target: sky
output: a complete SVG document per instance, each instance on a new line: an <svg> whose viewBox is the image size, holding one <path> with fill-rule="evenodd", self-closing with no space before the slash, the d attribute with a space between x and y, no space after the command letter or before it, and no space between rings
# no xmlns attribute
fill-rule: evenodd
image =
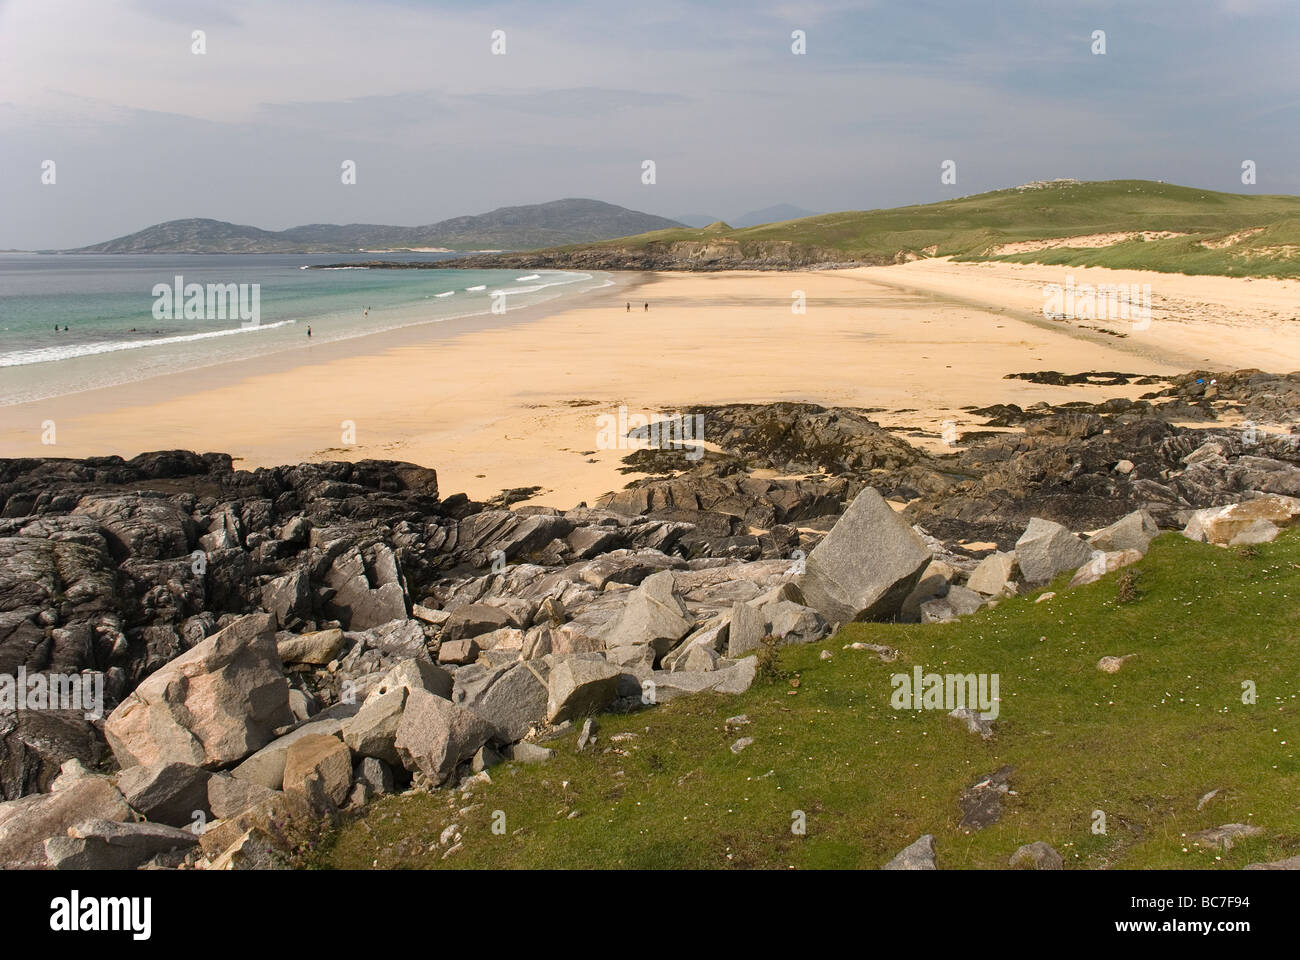
<svg viewBox="0 0 1300 960"><path fill-rule="evenodd" d="M275 230L306 223L422 224L510 205L586 196L669 217L690 214L730 218L781 202L817 211L876 208L946 199L1043 179L1154 179L1225 191L1300 194L1300 0L806 0L782 2L418 2L414 0L0 0L0 249L68 248L98 242L171 219L207 217ZM1241 183L1245 160L1255 162L1256 184ZM942 164L955 163L956 183L942 183ZM355 183L343 183L343 162L355 162ZM806 53L794 53L793 31L803 31ZM655 183L642 182L646 160L654 161ZM504 33L504 53L493 53L493 31ZM1097 30L1105 33L1105 54L1093 53ZM203 31L204 53L195 53L194 31Z"/></svg>

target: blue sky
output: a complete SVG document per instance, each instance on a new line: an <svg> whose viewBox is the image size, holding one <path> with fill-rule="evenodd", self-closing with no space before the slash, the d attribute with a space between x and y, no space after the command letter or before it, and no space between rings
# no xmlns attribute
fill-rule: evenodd
<svg viewBox="0 0 1300 960"><path fill-rule="evenodd" d="M907 0L900 2L687 3L439 2L0 0L0 248L69 247L103 240L168 219L203 216L277 229L308 222L424 223L505 206L581 195L664 215L709 214L726 218L781 202L824 211L926 202L1053 177L1158 179L1215 189L1300 194L1300 3L1293 0ZM1257 162L1257 186L1240 184L1241 161ZM357 184L339 182L343 160L357 162ZM957 162L957 184L940 183L942 161ZM491 54L491 31L506 31L506 55ZM56 161L57 184L41 185L41 163ZM207 54L191 53L191 31L206 31ZM790 34L804 29L808 53L792 55ZM1106 31L1106 55L1091 54L1093 30ZM657 183L641 184L641 163L655 160Z"/></svg>

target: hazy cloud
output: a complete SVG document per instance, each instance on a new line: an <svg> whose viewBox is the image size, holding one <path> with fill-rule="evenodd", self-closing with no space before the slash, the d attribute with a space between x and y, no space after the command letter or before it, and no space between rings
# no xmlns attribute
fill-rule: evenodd
<svg viewBox="0 0 1300 960"><path fill-rule="evenodd" d="M511 204L587 195L662 215L700 209L725 217L780 202L829 211L926 202L1046 177L1149 177L1236 191L1243 158L1258 162L1260 192L1300 192L1299 80L1293 70L1300 5L1266 0L1088 0L1067 4L922 0L906 4L858 2L694 3L434 3L141 0L6 0L0 14L0 247L65 247L98 241L168 219L201 215L277 229L309 221L423 223ZM344 188L337 173L343 159L357 161L358 184ZM656 186L640 184L640 163L649 158L659 165ZM939 164L957 161L957 187L940 185ZM58 162L57 186L40 185L40 163ZM507 55L490 54L491 31L506 31ZM1107 55L1090 53L1092 30L1106 30ZM808 54L792 55L790 33L806 30ZM206 31L207 54L191 54L192 30Z"/></svg>

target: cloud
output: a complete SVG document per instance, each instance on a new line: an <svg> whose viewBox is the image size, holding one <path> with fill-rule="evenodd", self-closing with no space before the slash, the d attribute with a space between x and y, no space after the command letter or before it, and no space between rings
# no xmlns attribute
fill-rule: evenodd
<svg viewBox="0 0 1300 960"><path fill-rule="evenodd" d="M1294 123L1300 78L1289 70L1300 5L1266 0L1222 0L1200 5L1177 0L1090 0L1067 5L1005 0L994 6L951 0L895 4L833 0L622 5L564 0L546 4L317 0L308 9L286 0L139 0L125 5L79 0L6 0L0 11L0 248L72 246L128 232L158 220L201 215L277 228L312 221L421 223L509 204L587 195L666 215L697 208L725 216L784 202L828 211L943 199L938 163L957 160L962 194L1053 176L1124 177L1151 175L1217 189L1239 189L1240 160L1248 156L1269 174L1260 191L1300 193L1300 132ZM60 161L60 185L43 191L34 172L51 156ZM358 162L358 185L343 189L336 173L343 158ZM640 183L640 163L650 157L659 165L653 189ZM808 54L791 53L790 30L808 30ZM1107 30L1107 56L1090 53L1091 30ZM491 31L506 30L507 55L491 53ZM193 29L207 31L207 54L191 53Z"/></svg>

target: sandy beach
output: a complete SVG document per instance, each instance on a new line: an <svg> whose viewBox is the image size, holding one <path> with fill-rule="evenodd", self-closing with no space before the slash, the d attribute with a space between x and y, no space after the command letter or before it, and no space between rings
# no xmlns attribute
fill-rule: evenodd
<svg viewBox="0 0 1300 960"><path fill-rule="evenodd" d="M936 447L943 420L971 430L983 422L962 407L1140 396L1152 387L1047 386L1002 378L1018 372L1107 370L1154 375L1253 367L1284 373L1300 367L1300 283L1070 268L924 260L898 266L794 273L623 274L614 286L559 305L533 308L506 325L406 330L0 409L0 448L5 456L88 456L176 448L229 452L246 468L320 459L395 458L435 467L444 494L462 491L480 500L512 487L542 486L535 502L566 508L621 487L633 477L617 472L626 450L599 449L597 417L625 406L631 414L665 414L686 405L790 400L868 408L884 426L925 432L912 442ZM1138 332L1125 322L1066 322L1044 319L1042 285L1063 282L1069 273L1077 283L1151 283L1152 323ZM42 424L53 420L57 444L42 444ZM800 291L806 299L806 314L791 310Z"/></svg>

